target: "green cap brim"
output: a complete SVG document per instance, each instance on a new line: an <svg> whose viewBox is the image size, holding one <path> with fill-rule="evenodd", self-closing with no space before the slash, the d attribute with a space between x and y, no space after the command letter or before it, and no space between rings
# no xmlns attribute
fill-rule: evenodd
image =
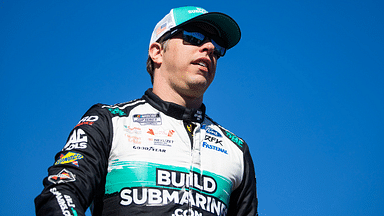
<svg viewBox="0 0 384 216"><path fill-rule="evenodd" d="M211 25L215 27L216 27L219 32L220 36L226 44L226 48L229 49L233 47L239 42L241 37L241 33L240 29L238 25L232 18L225 14L218 12L210 12L198 16L191 19L177 26L182 26L195 22L203 22Z"/></svg>

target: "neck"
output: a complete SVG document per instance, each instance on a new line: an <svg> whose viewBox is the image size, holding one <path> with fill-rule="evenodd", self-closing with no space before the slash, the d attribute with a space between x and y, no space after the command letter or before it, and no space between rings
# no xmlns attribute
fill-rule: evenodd
<svg viewBox="0 0 384 216"><path fill-rule="evenodd" d="M192 93L188 92L188 90L179 90L175 89L170 86L163 83L157 82L155 81L153 84L153 93L155 94L163 100L169 102L170 102L189 108L193 108L197 109L201 107L203 100L203 95L199 96L195 96L192 91Z"/></svg>

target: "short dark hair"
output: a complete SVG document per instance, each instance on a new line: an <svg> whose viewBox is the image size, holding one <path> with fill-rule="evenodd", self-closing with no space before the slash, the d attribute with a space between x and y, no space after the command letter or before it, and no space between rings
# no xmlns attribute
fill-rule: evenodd
<svg viewBox="0 0 384 216"><path fill-rule="evenodd" d="M151 82L153 85L153 79L154 67L154 63L151 57L150 56L149 54L148 57L146 65L147 72L148 72L151 78Z"/></svg>

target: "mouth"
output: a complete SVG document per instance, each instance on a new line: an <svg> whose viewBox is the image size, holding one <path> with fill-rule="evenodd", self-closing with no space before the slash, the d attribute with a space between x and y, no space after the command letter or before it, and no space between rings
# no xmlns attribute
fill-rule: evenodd
<svg viewBox="0 0 384 216"><path fill-rule="evenodd" d="M208 59L204 58L200 58L196 60L191 63L195 65L201 66L201 67L204 71L209 72L211 71L211 61Z"/></svg>
<svg viewBox="0 0 384 216"><path fill-rule="evenodd" d="M208 66L205 64L207 63L201 62L200 61L197 65L201 66L208 69L209 72Z"/></svg>

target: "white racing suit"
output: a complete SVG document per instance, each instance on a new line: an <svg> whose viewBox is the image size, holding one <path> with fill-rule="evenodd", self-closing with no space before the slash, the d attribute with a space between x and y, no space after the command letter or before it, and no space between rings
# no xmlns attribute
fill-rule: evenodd
<svg viewBox="0 0 384 216"><path fill-rule="evenodd" d="M190 109L171 103L163 101L149 89L141 99L111 106L98 104L89 109L72 131L63 149L56 155L54 165L49 168L49 173L43 182L45 188L35 200L37 215L82 215L90 204L93 215L149 215L174 216L253 215L257 215L257 201L255 171L247 144L241 139L222 127L205 115L205 105L198 109Z"/></svg>

